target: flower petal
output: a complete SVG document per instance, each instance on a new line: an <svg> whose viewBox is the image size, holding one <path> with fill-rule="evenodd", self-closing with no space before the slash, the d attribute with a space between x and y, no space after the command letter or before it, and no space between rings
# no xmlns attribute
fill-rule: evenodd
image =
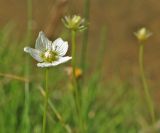
<svg viewBox="0 0 160 133"><path fill-rule="evenodd" d="M64 56L66 53L68 49L68 42L66 41L64 41L60 38L56 39L52 44L52 50L56 50L54 51L58 52L59 56Z"/></svg>
<svg viewBox="0 0 160 133"><path fill-rule="evenodd" d="M28 47L25 47L24 50L25 52L30 54L33 58L39 62L42 62L43 61L41 57L40 56L41 52L39 50Z"/></svg>
<svg viewBox="0 0 160 133"><path fill-rule="evenodd" d="M66 56L64 57L59 57L59 59L57 61L53 62L52 61L52 66L55 66L66 62L72 59L72 57Z"/></svg>
<svg viewBox="0 0 160 133"><path fill-rule="evenodd" d="M52 42L49 40L48 39L42 31L40 31L38 37L36 41L35 48L35 49L39 50L43 52L46 50L51 50L52 46Z"/></svg>
<svg viewBox="0 0 160 133"><path fill-rule="evenodd" d="M60 64L64 63L72 59L72 57L67 56L65 57L60 57L59 60L55 61L51 63L43 62L45 63L38 63L37 66L40 67L49 67L56 66Z"/></svg>
<svg viewBox="0 0 160 133"><path fill-rule="evenodd" d="M51 67L52 65L52 63L42 62L44 63L37 63L37 66L40 67Z"/></svg>

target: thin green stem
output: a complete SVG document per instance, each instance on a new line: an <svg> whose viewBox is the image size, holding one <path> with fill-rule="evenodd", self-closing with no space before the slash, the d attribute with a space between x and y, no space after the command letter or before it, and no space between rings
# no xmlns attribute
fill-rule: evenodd
<svg viewBox="0 0 160 133"><path fill-rule="evenodd" d="M106 41L107 37L106 39L107 30L106 26L104 26L101 28L100 39L100 48L98 52L97 64L96 65L97 70L100 69L102 70L103 68L103 63L105 56L107 44Z"/></svg>
<svg viewBox="0 0 160 133"><path fill-rule="evenodd" d="M46 118L48 106L49 90L48 87L48 68L46 68L45 77L45 95L46 93L44 101L45 103L44 104L44 108L43 121L43 133L47 132L46 131Z"/></svg>
<svg viewBox="0 0 160 133"><path fill-rule="evenodd" d="M66 129L67 133L72 133L72 131L70 125L66 123L62 116L58 111L55 106L49 98L48 99L48 105L51 109L59 121L63 128L64 127ZM46 94L42 88L39 88L40 92L41 92L42 96L46 97Z"/></svg>
<svg viewBox="0 0 160 133"><path fill-rule="evenodd" d="M30 132L30 120L29 116L30 100L30 92L29 90L30 86L28 81L25 81L25 103L24 114L22 124L24 125L22 126L25 130L24 129L24 133L26 133ZM27 33L25 41L29 44L30 42L31 44L32 38L32 22L31 24L32 20L32 0L27 0ZM30 61L27 55L25 58L25 62L26 60L25 65L26 63L25 67L25 76L28 80L29 79L30 71L30 66L29 68L30 64L29 66Z"/></svg>
<svg viewBox="0 0 160 133"><path fill-rule="evenodd" d="M145 75L144 70L144 62L143 64L144 58L144 45L142 44L140 45L139 54L139 61L141 76L143 85L145 94L146 96L146 100L148 104L148 109L149 109L152 121L153 125L155 122L155 115L154 108L151 96L150 95L149 89Z"/></svg>
<svg viewBox="0 0 160 133"><path fill-rule="evenodd" d="M61 124L65 129L66 129L67 133L72 133L72 131L69 125L65 123L64 119L62 117L55 107L53 103L49 100L48 99L48 103L54 113Z"/></svg>
<svg viewBox="0 0 160 133"><path fill-rule="evenodd" d="M29 112L30 102L29 98L30 100L29 96L30 98L29 88L30 86L28 81L25 81L25 103L24 116L24 120L23 118L24 122L24 126L26 127L24 127L25 129L24 133L30 132L30 125ZM25 68L25 78L26 76L29 80L29 61L28 57L24 58L26 59L26 61L25 65L26 63Z"/></svg>
<svg viewBox="0 0 160 133"><path fill-rule="evenodd" d="M73 84L75 95L75 103L77 115L79 127L80 128L79 131L80 133L84 133L83 119L82 116L80 104L81 103L80 100L80 96L78 90L78 85L75 74L76 64L76 31L72 30L71 34L72 40L72 63L73 75L72 79L73 77Z"/></svg>
<svg viewBox="0 0 160 133"><path fill-rule="evenodd" d="M71 33L72 33L71 38L72 36L72 62L73 72L73 76L75 76L75 72L76 62L76 58L75 60L76 56L76 31L73 30Z"/></svg>
<svg viewBox="0 0 160 133"><path fill-rule="evenodd" d="M32 0L27 0L27 7L28 5L27 14L28 19L27 26L27 40L28 38L27 42L28 40L31 41L32 39Z"/></svg>
<svg viewBox="0 0 160 133"><path fill-rule="evenodd" d="M84 32L83 36L83 40L81 54L81 66L83 73L85 73L86 65L85 66L86 62L86 58L88 43L88 38L89 26ZM89 16L90 4L90 0L84 0L84 17L87 23L89 20Z"/></svg>

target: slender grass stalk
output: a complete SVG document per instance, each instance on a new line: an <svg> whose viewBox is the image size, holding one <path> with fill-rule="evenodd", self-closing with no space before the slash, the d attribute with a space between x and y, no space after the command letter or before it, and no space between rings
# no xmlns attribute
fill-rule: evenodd
<svg viewBox="0 0 160 133"><path fill-rule="evenodd" d="M54 113L61 124L65 129L67 132L68 133L72 133L72 131L69 125L65 123L64 119L62 117L53 104L49 99L48 102L48 103Z"/></svg>
<svg viewBox="0 0 160 133"><path fill-rule="evenodd" d="M144 70L144 62L143 64L144 60L144 44L140 44L139 53L139 61L140 69L141 77L143 85L146 98L146 100L148 104L148 107L151 117L153 125L155 122L155 115L154 108L151 96L150 95L149 89L145 75Z"/></svg>
<svg viewBox="0 0 160 133"><path fill-rule="evenodd" d="M84 74L86 67L86 57L88 45L88 38L89 26L84 32L83 36L83 40L81 54L81 67ZM87 23L88 21L89 23L89 16L90 4L90 0L84 0L84 17Z"/></svg>
<svg viewBox="0 0 160 133"><path fill-rule="evenodd" d="M32 0L27 0L27 7L28 5L27 14L28 19L27 26L27 40L30 41L32 40L32 28L33 30L32 25Z"/></svg>
<svg viewBox="0 0 160 133"><path fill-rule="evenodd" d="M30 101L30 97L29 86L30 88L29 82L25 81L25 102L24 117L24 127L25 125L24 129L25 128L24 132L26 133L30 132L30 124L29 113ZM27 56L26 59L25 67L26 65L25 70L25 77L29 77L29 60Z"/></svg>
<svg viewBox="0 0 160 133"><path fill-rule="evenodd" d="M27 0L27 28L26 41L25 39L26 42L24 43L28 43L27 44L32 42L32 34L33 30L32 32L33 29L32 24L32 0ZM28 58L27 60L29 61Z"/></svg>
<svg viewBox="0 0 160 133"><path fill-rule="evenodd" d="M8 78L11 79L20 81L25 83L29 82L29 79L25 78L27 77L22 77L17 75L6 73L0 73L0 77Z"/></svg>
<svg viewBox="0 0 160 133"><path fill-rule="evenodd" d="M106 26L104 26L101 28L100 39L100 48L98 54L98 59L97 57L98 61L97 59L96 69L99 70L97 69L103 70L99 68L103 68L103 62L105 57L106 47L107 47L106 40L107 29Z"/></svg>
<svg viewBox="0 0 160 133"><path fill-rule="evenodd" d="M75 74L76 64L76 31L72 30L71 32L72 42L72 62L73 74L73 78L72 76L73 80L73 84L75 95L75 100L74 98L75 102L76 110L77 114L77 118L80 130L79 128L79 131L80 133L84 133L84 129L83 120L82 116L80 102L81 104L80 100L80 96L78 90L78 85Z"/></svg>
<svg viewBox="0 0 160 133"><path fill-rule="evenodd" d="M26 79L24 86L25 84L25 105L24 110L23 123L22 123L23 125L25 130L22 129L24 133L26 133L30 132L30 120L29 116L30 100L30 90L29 92L30 85L28 81ZM27 32L26 41L27 43L31 43L32 39L32 22L31 24L32 20L32 0L27 0L27 16L28 20L27 25ZM29 65L30 67L29 63L30 63L28 56L26 56L25 59L25 78L29 80L30 69Z"/></svg>
<svg viewBox="0 0 160 133"><path fill-rule="evenodd" d="M48 70L49 72L48 68L46 68L45 73L45 95L46 93L44 100L44 108L43 121L43 133L47 132L46 131L46 120L48 105L49 92L48 85Z"/></svg>
<svg viewBox="0 0 160 133"><path fill-rule="evenodd" d="M53 112L61 124L63 128L64 127L66 129L67 133L72 133L71 127L65 122L63 118L54 105L51 101L52 100L48 99L48 103ZM46 94L42 88L39 88L42 95L42 96L46 97Z"/></svg>

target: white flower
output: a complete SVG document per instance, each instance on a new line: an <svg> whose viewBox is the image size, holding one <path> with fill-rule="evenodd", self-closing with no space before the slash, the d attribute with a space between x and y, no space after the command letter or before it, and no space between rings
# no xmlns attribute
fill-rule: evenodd
<svg viewBox="0 0 160 133"><path fill-rule="evenodd" d="M30 54L33 58L39 62L37 65L39 67L49 67L58 65L62 63L64 63L70 60L73 57L65 56L64 56L66 53L68 49L68 42L64 41L60 38L59 38L52 42L49 40L48 39L42 31L38 33L40 34L39 35L36 41L35 48L35 49L29 47L25 47L24 50L26 52Z"/></svg>

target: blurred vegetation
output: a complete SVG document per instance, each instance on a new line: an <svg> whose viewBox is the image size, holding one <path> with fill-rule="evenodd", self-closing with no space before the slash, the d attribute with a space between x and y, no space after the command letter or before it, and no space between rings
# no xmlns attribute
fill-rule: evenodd
<svg viewBox="0 0 160 133"><path fill-rule="evenodd" d="M94 56L94 62L90 61L89 57L96 53L93 51L88 49L86 50L85 61L85 72L80 79L82 96L82 112L85 123L86 133L152 133L152 127L149 116L149 113L146 107L141 89L142 88L137 81L131 81L131 76L124 80L119 76L119 67L114 76L108 75L112 78L105 78L106 74L110 74L109 68L106 64L106 52L110 53L111 60L115 58L112 58L111 44L108 43L108 28L105 24L100 27L100 34L96 35L98 41L96 58ZM0 28L0 106L0 133L40 133L42 129L43 105L43 96L41 93L42 88L44 85L44 70L36 67L36 62L31 59L33 58L28 58L23 51L24 46L29 45L34 45L35 39L32 35L32 31L27 31L24 36L19 39L15 33L17 29L12 23L9 23ZM49 74L50 104L51 105L47 113L47 133L64 133L68 131L65 128L66 125L70 127L73 133L76 132L75 117L76 112L75 111L72 93L70 77L65 71L66 66L70 66L70 62L69 63L52 68ZM62 28L62 32L60 34L65 38L70 41L68 32ZM63 119L64 126L61 124L60 120L55 113L55 108ZM87 44L87 39L82 38L80 33L78 41ZM156 116L157 123L155 123L156 132L160 132L158 119ZM81 52L78 52L77 58L81 57ZM159 116L157 106L156 108L157 117ZM116 67L116 69L118 64L116 60L114 60ZM81 66L79 59L78 66ZM81 50L80 45L77 49ZM87 33L84 33L85 38Z"/></svg>
<svg viewBox="0 0 160 133"><path fill-rule="evenodd" d="M17 133L18 132L22 133L29 132L39 133L41 130L43 106L43 97L39 90L44 83L43 74L44 76L44 70L36 67L36 62L30 61L30 63L26 65L25 57L23 50L24 45L22 41L17 41L12 34L13 30L12 26L8 24L1 29L0 36L0 42L1 46L0 50L1 64L1 72L2 74L0 80L1 80L0 85L1 86L0 93L1 100L0 104L1 108L0 113L0 132L7 133L13 132ZM133 86L127 81L123 82L116 79L112 81L103 82L103 70L104 68L102 64L96 68L93 72L86 77L86 81L82 88L83 94L82 100L83 102L83 115L85 119L86 123L87 132L95 133L116 132L137 132L139 128L139 124L137 122L137 115L138 111L137 108L137 104L139 100L137 92ZM50 99L54 104L67 123L74 129L74 111L74 107L73 98L71 94L69 79L65 77L68 77L64 70L64 65L54 68L53 69L50 74L50 81L49 85L50 92ZM48 113L48 117L47 128L48 132L55 132L60 133L65 131L59 122L51 108L50 108ZM25 94L25 85L28 79L26 79L25 74L25 66L29 64L29 91L28 110L26 115L26 102L27 98ZM100 47L99 57L103 56L101 50L104 49ZM88 64L88 70L92 65L93 64ZM98 59L95 63L101 64ZM102 47L105 45L102 42ZM9 76L8 78L7 73Z"/></svg>

